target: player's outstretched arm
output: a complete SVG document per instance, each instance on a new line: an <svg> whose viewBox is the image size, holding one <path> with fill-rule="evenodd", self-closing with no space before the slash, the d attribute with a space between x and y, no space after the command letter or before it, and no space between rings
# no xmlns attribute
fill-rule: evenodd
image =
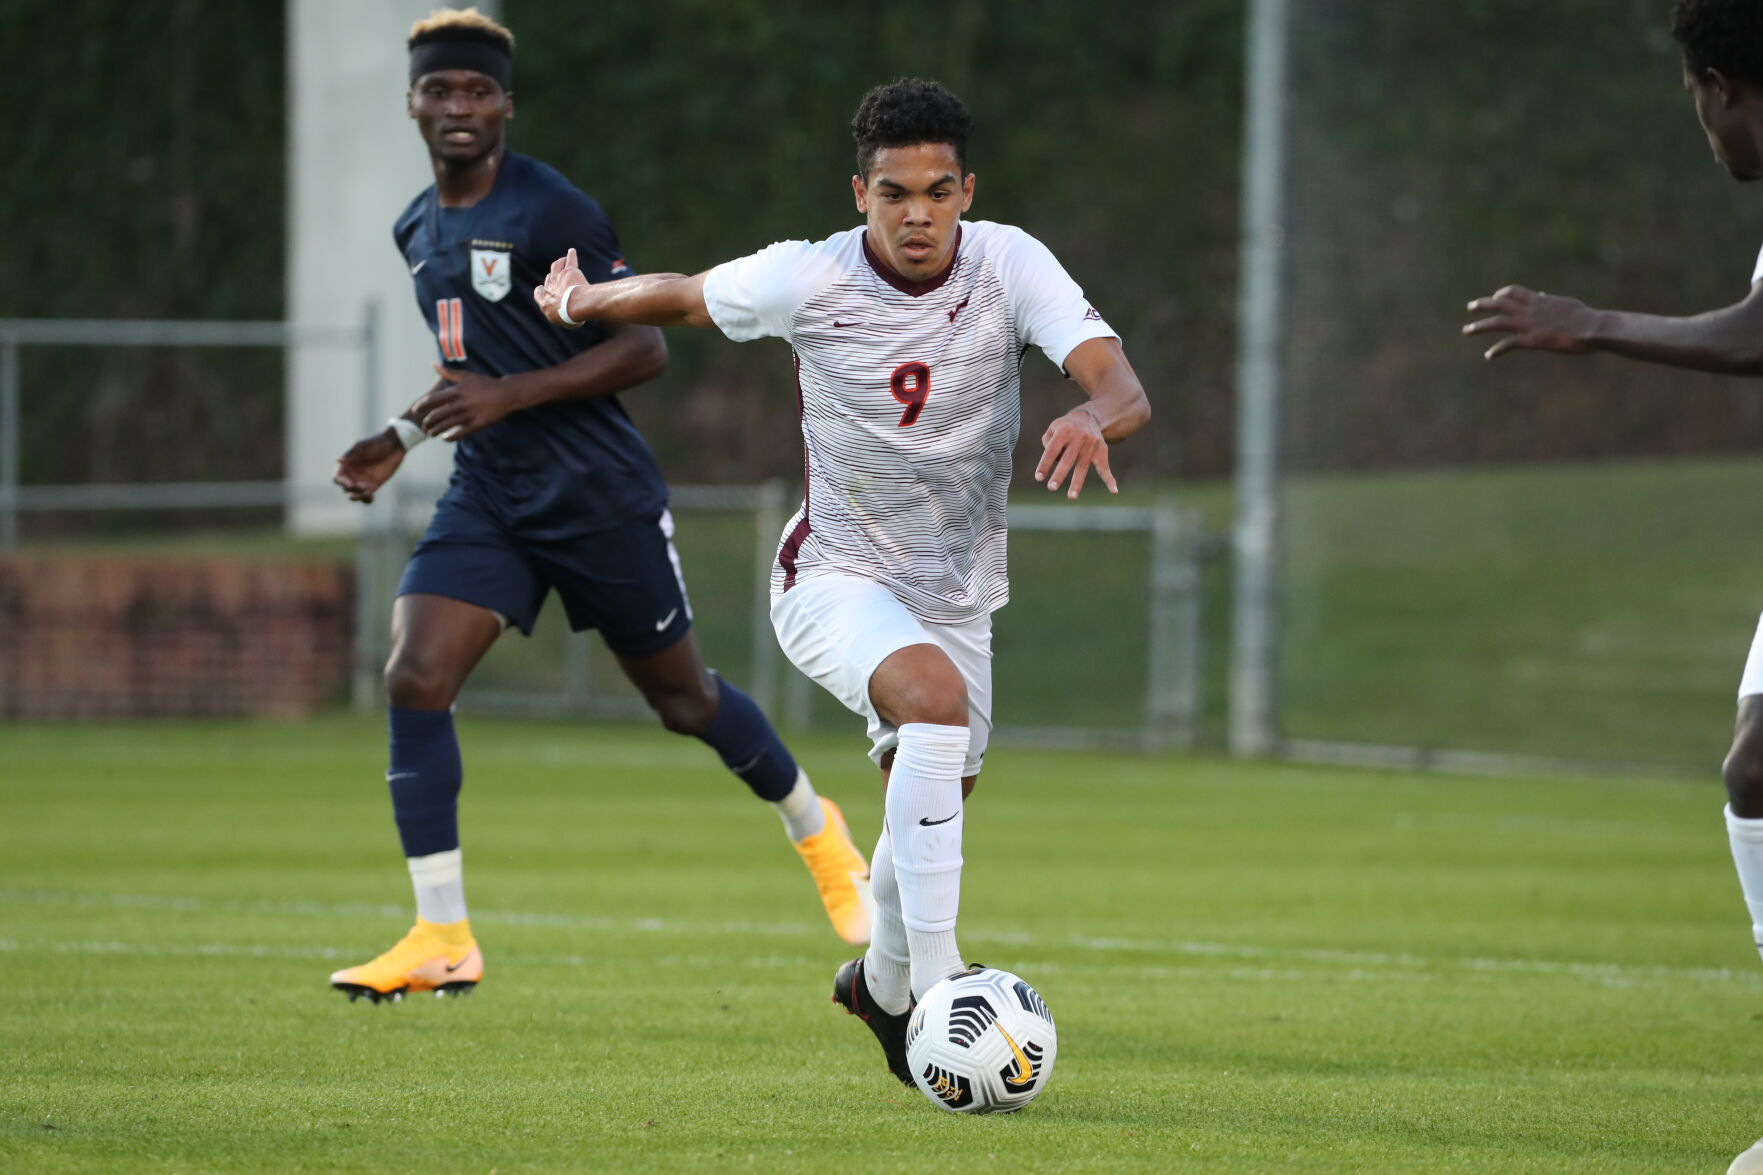
<svg viewBox="0 0 1763 1175"><path fill-rule="evenodd" d="M1133 434L1150 419L1150 409L1146 395L1117 338L1090 338L1072 350L1065 360L1065 370L1086 392L1090 399L1053 421L1043 435L1043 453L1034 477L1055 491L1068 482L1067 499L1077 500L1091 467L1111 493L1118 493L1118 485L1109 467L1108 444Z"/></svg>
<svg viewBox="0 0 1763 1175"><path fill-rule="evenodd" d="M1468 303L1469 312L1488 315L1461 328L1464 335L1502 334L1484 354L1490 360L1519 348L1574 354L1605 352L1670 366L1734 374L1763 374L1763 283L1756 284L1745 299L1729 307L1686 318L1594 309L1575 299L1513 285Z"/></svg>
<svg viewBox="0 0 1763 1175"><path fill-rule="evenodd" d="M536 303L550 321L566 328L578 327L590 320L658 326L684 326L707 327L714 325L703 296L704 275L655 274L639 275L596 284L589 284L579 267L573 247L565 256L554 261L544 283L533 290Z"/></svg>
<svg viewBox="0 0 1763 1175"><path fill-rule="evenodd" d="M603 341L556 365L498 377L435 366L441 381L406 413L426 434L454 442L488 427L512 413L546 403L615 394L658 377L667 367L667 347L662 333L652 327L615 324L607 326Z"/></svg>

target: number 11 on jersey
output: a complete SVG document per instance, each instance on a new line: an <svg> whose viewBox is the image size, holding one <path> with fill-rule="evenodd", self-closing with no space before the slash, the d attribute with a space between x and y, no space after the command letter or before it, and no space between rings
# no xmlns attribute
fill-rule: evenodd
<svg viewBox="0 0 1763 1175"><path fill-rule="evenodd" d="M456 298L438 299L436 303L437 321L437 337L444 359L448 361L461 362L467 358L463 342L463 322L462 299Z"/></svg>
<svg viewBox="0 0 1763 1175"><path fill-rule="evenodd" d="M899 427L910 427L919 417L930 392L930 370L926 364L916 361L902 364L893 371L890 380L890 391L897 401L907 406L899 422Z"/></svg>

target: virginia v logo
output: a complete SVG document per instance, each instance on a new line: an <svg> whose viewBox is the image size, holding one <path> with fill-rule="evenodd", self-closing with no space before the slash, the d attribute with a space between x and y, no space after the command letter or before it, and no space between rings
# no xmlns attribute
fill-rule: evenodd
<svg viewBox="0 0 1763 1175"><path fill-rule="evenodd" d="M511 254L507 251L475 248L471 248L470 265L472 285L475 292L488 301L499 302L510 292L512 286L511 275Z"/></svg>

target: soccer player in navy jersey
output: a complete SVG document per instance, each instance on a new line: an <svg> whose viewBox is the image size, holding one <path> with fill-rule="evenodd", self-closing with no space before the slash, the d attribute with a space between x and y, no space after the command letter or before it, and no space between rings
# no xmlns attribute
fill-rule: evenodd
<svg viewBox="0 0 1763 1175"><path fill-rule="evenodd" d="M1490 360L1521 348L1576 355L1599 352L1675 367L1748 376L1763 375L1763 258L1752 268L1748 292L1734 304L1692 316L1674 317L1592 308L1579 300L1512 285L1467 303L1469 312L1487 315L1462 327L1464 335L1500 334L1484 354ZM1763 4L1757 0L1675 0L1671 30L1682 51L1683 79L1715 161L1739 182L1763 181ZM1724 814L1729 843L1758 949L1763 952L1763 625L1760 621L1740 677L1734 738L1722 767L1728 800ZM1763 1139L1733 1160L1728 1175L1763 1175Z"/></svg>
<svg viewBox="0 0 1763 1175"><path fill-rule="evenodd" d="M594 327L570 333L549 323L528 295L554 258L573 248L594 282L632 273L601 207L548 166L505 149L505 123L512 118L513 34L474 9L445 9L417 22L411 30L408 109L428 148L435 180L398 218L393 231L440 349L439 382L383 431L359 441L339 458L334 480L352 499L367 502L396 470L408 448L433 435L455 443L455 473L405 571L394 606L389 665L390 785L394 814L416 893L417 923L404 939L371 962L334 973L331 984L353 997L398 998L410 991L468 991L483 976L483 960L466 917L457 816L462 771L451 708L466 677L509 625L528 635L545 596L556 590L573 629L595 628L668 730L702 739L761 798L773 803L812 874L836 931L849 943L868 941L867 867L834 803L818 796L753 700L706 668L695 641L662 480L652 455L615 395L657 376L667 363L661 333L652 327Z"/></svg>

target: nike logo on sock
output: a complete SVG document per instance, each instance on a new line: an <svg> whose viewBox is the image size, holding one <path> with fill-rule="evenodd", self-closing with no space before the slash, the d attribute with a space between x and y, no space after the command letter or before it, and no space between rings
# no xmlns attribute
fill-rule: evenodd
<svg viewBox="0 0 1763 1175"><path fill-rule="evenodd" d="M921 818L919 823L924 826L933 826L942 824L951 821L960 814L959 810L954 815L938 820L931 820L927 818Z"/></svg>
<svg viewBox="0 0 1763 1175"><path fill-rule="evenodd" d="M657 632L663 631L672 621L680 610L677 607L656 623L655 628Z"/></svg>

